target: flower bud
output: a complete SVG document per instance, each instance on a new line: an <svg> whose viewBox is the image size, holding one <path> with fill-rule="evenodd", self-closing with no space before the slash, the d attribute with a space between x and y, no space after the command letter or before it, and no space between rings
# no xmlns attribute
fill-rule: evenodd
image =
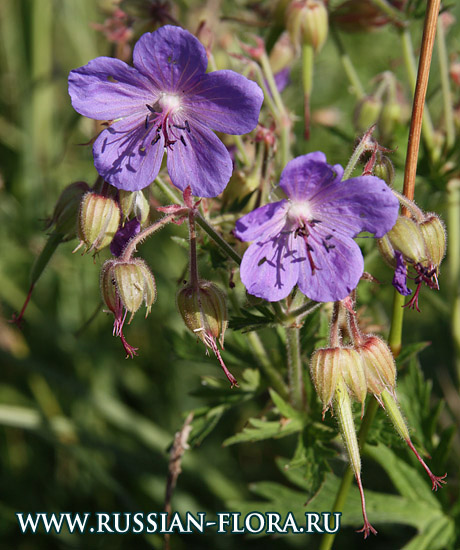
<svg viewBox="0 0 460 550"><path fill-rule="evenodd" d="M67 241L76 237L77 227L77 221L80 204L83 196L90 188L86 182L80 181L68 185L61 193L55 206L52 218L48 222L47 229L54 225L54 233L62 235L62 240Z"/></svg>
<svg viewBox="0 0 460 550"><path fill-rule="evenodd" d="M328 30L328 15L327 10L322 0L293 0L289 5L286 14L286 27L290 35L293 44L297 46L304 45L311 45L315 53L319 52L327 38Z"/></svg>
<svg viewBox="0 0 460 550"><path fill-rule="evenodd" d="M395 177L395 170L393 164L389 158L383 155L376 161L373 170L373 175L380 178L388 184L391 187L393 184Z"/></svg>
<svg viewBox="0 0 460 550"><path fill-rule="evenodd" d="M124 262L115 262L113 269L114 278L118 293L126 310L134 314L140 307L143 301L147 309L146 316L150 313L151 307L156 298L156 286L154 278L146 263L141 258L137 258Z"/></svg>
<svg viewBox="0 0 460 550"><path fill-rule="evenodd" d="M80 239L80 243L76 250L85 244L86 248L85 252L97 252L110 244L119 226L121 216L119 207L117 203L114 199L97 194L93 192L88 192L82 199L80 206L78 225L78 236Z"/></svg>
<svg viewBox="0 0 460 550"><path fill-rule="evenodd" d="M146 316L150 313L151 307L156 298L156 287L153 275L145 262L141 258L137 258L127 261L109 260L104 263L101 273L101 278L100 282L102 298L109 309L115 316L115 322L120 324L119 328L121 329L124 319L122 315L123 308L131 313L131 320L133 315L140 307L143 301L147 309Z"/></svg>
<svg viewBox="0 0 460 550"><path fill-rule="evenodd" d="M228 318L225 294L212 282L200 280L197 289L190 284L179 290L176 300L178 309L188 329L201 339L205 345L212 348L210 344L210 339L214 340L218 339L221 347L223 347L225 331L228 323Z"/></svg>
<svg viewBox="0 0 460 550"><path fill-rule="evenodd" d="M342 378L351 396L363 406L367 393L367 383L361 356L357 351L351 348L342 348L340 367Z"/></svg>
<svg viewBox="0 0 460 550"><path fill-rule="evenodd" d="M396 367L393 356L389 347L382 339L376 336L371 336L366 339L364 343L356 347L356 351L360 354L363 363L367 384L367 389L377 397L385 390L392 392L394 391L396 382Z"/></svg>
<svg viewBox="0 0 460 550"><path fill-rule="evenodd" d="M355 127L358 132L363 132L378 121L382 108L382 102L380 98L369 95L361 99L356 106L353 117L353 122Z"/></svg>
<svg viewBox="0 0 460 550"><path fill-rule="evenodd" d="M418 225L425 242L427 251L433 266L439 267L444 257L446 250L446 233L444 225L440 218L435 214L431 213L427 215L425 220Z"/></svg>
<svg viewBox="0 0 460 550"><path fill-rule="evenodd" d="M383 139L391 139L393 135L396 124L401 123L402 121L402 107L400 103L396 100L392 101L388 99L383 105L379 120L379 128L381 135Z"/></svg>
<svg viewBox="0 0 460 550"><path fill-rule="evenodd" d="M293 45L289 38L288 32L283 32L273 47L270 53L269 58L270 65L273 72L275 74L284 69L292 64L295 58L295 53Z"/></svg>
<svg viewBox="0 0 460 550"><path fill-rule="evenodd" d="M147 220L150 210L150 206L143 192L139 191L130 192L132 191L119 190L119 198L120 206L123 217L124 220L128 219L132 213L137 218L141 225L144 225Z"/></svg>
<svg viewBox="0 0 460 550"><path fill-rule="evenodd" d="M323 405L323 418L325 413L331 406L337 384L337 380L341 376L340 363L340 359L344 348L325 348L323 349L317 349L312 356L310 366L310 372L317 394Z"/></svg>
<svg viewBox="0 0 460 550"><path fill-rule="evenodd" d="M406 260L415 264L426 262L429 256L426 248L424 239L418 224L413 220L404 216L399 216L394 226L383 238L378 240L379 249L383 257L392 268L396 267L395 256L394 251L396 250L401 252Z"/></svg>

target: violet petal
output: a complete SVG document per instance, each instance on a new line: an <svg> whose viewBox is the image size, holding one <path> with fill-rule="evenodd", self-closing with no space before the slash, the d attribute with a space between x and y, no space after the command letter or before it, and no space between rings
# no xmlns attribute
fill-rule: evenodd
<svg viewBox="0 0 460 550"><path fill-rule="evenodd" d="M397 263L393 279L392 284L399 294L406 296L412 294L412 290L407 287L407 267L404 258L403 254L399 251L395 249L395 253L396 263Z"/></svg>

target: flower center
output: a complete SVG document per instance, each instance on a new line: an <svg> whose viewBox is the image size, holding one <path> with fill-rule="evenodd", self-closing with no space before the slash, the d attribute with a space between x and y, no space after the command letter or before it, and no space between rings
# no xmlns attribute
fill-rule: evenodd
<svg viewBox="0 0 460 550"><path fill-rule="evenodd" d="M292 202L288 212L287 217L288 222L294 226L304 226L309 223L313 216L311 208L307 201L302 201L300 202Z"/></svg>
<svg viewBox="0 0 460 550"><path fill-rule="evenodd" d="M158 100L158 104L161 109L163 113L166 112L172 113L180 108L181 104L181 101L179 96L175 94L162 93Z"/></svg>
<svg viewBox="0 0 460 550"><path fill-rule="evenodd" d="M156 134L154 138L151 142L152 146L159 142L162 134L165 148L172 149L173 144L180 141L185 148L187 144L185 136L191 132L189 124L187 120L180 122L178 116L181 110L181 99L180 95L162 92L156 102L152 105L145 104L150 114L147 114L145 121L145 129L148 130L149 124L153 123L156 127Z"/></svg>

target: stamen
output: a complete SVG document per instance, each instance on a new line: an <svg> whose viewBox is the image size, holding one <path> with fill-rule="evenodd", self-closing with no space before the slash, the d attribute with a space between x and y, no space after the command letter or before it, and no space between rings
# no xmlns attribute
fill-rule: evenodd
<svg viewBox="0 0 460 550"><path fill-rule="evenodd" d="M188 143L186 143L184 138L182 134L180 137L180 139L182 143L186 148L187 144Z"/></svg>

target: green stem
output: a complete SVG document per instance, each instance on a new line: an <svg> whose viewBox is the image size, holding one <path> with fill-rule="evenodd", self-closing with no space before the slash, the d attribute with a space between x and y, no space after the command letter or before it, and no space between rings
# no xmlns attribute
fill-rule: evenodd
<svg viewBox="0 0 460 550"><path fill-rule="evenodd" d="M190 209L188 218L189 220L189 228L190 250L190 282L192 286L195 291L199 290L199 278L197 262L196 230L195 227L195 217L194 213L192 209Z"/></svg>
<svg viewBox="0 0 460 550"><path fill-rule="evenodd" d="M237 147L240 159L246 167L251 165L251 161L249 158L247 153L241 136L239 135L236 135L232 136L236 147Z"/></svg>
<svg viewBox="0 0 460 550"><path fill-rule="evenodd" d="M404 311L403 307L405 298L395 290L393 298L392 315L392 321L388 341L391 350L395 357L399 355L402 345L402 337L403 319Z"/></svg>
<svg viewBox="0 0 460 550"><path fill-rule="evenodd" d="M389 17L393 22L405 25L406 21L404 13L399 10L391 5L387 0L371 0L371 3L379 9L383 13Z"/></svg>
<svg viewBox="0 0 460 550"><path fill-rule="evenodd" d="M288 361L288 376L289 396L291 405L299 410L304 408L304 394L301 357L300 336L300 329L296 327L286 327L285 329Z"/></svg>
<svg viewBox="0 0 460 550"><path fill-rule="evenodd" d="M304 131L305 139L309 139L310 135L310 103L313 84L314 60L314 53L313 46L305 43L302 47L302 77L304 96L304 122L305 126Z"/></svg>
<svg viewBox="0 0 460 550"><path fill-rule="evenodd" d="M454 179L449 181L447 186L448 202L448 233L450 237L448 252L448 269L450 292L452 307L452 314L451 328L455 351L455 363L459 385L460 385L460 179Z"/></svg>
<svg viewBox="0 0 460 550"><path fill-rule="evenodd" d="M413 48L410 32L408 28L404 28L401 33L401 37L403 50L403 56L410 85L413 92L415 91L417 78L417 65ZM435 149L434 133L434 129L430 114L427 105L425 104L424 109L422 131L423 140L432 160L438 157L438 155Z"/></svg>
<svg viewBox="0 0 460 550"><path fill-rule="evenodd" d="M267 353L259 336L255 331L247 332L247 338L251 347L251 351L258 361L259 364L271 387L285 400L289 398L289 391L281 375L273 366L268 358Z"/></svg>
<svg viewBox="0 0 460 550"><path fill-rule="evenodd" d="M239 265L241 264L241 258L237 252L220 236L206 220L200 216L196 216L196 223L208 234L227 256L233 260Z"/></svg>
<svg viewBox="0 0 460 550"><path fill-rule="evenodd" d="M270 91L279 114L278 120L280 125L281 157L283 168L291 158L290 152L291 128L291 120L276 85L268 57L264 51L260 58L263 74L268 84Z"/></svg>
<svg viewBox="0 0 460 550"><path fill-rule="evenodd" d="M343 174L342 181L349 179L358 163L361 156L369 145L370 138L375 126L372 126L364 135L354 150L346 167Z"/></svg>
<svg viewBox="0 0 460 550"><path fill-rule="evenodd" d="M365 95L365 91L362 85L357 72L355 69L352 61L345 49L338 33L336 29L332 27L331 35L339 53L340 59L346 75L351 85L353 93L355 94L358 100L363 98Z"/></svg>
<svg viewBox="0 0 460 550"><path fill-rule="evenodd" d="M444 115L446 135L446 144L448 149L451 149L455 141L455 130L452 99L449 76L449 63L446 45L444 28L441 19L438 19L437 28L437 36L438 54L441 82L443 102Z"/></svg>
<svg viewBox="0 0 460 550"><path fill-rule="evenodd" d="M182 205L183 203L182 197L175 193L171 186L166 183L159 175L155 180L155 182L157 185L161 190L174 204L178 204Z"/></svg>
<svg viewBox="0 0 460 550"><path fill-rule="evenodd" d="M354 474L353 469L349 466L342 478L340 486L332 509L334 513L342 513L344 509L349 490L353 480ZM378 402L374 399L372 399L368 406L362 421L358 436L359 446L359 450L362 451L371 425L378 408ZM323 535L319 550L331 550L335 537L335 533Z"/></svg>
<svg viewBox="0 0 460 550"><path fill-rule="evenodd" d="M162 228L173 220L176 214L171 214L165 216L152 224L138 234L130 240L123 253L119 258L121 262L125 262L129 261L136 250L137 245L139 244L149 236L155 232Z"/></svg>

